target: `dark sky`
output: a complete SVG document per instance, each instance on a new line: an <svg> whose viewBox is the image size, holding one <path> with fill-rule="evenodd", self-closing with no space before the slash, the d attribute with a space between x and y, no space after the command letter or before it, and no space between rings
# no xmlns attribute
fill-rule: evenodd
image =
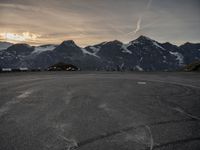
<svg viewBox="0 0 200 150"><path fill-rule="evenodd" d="M116 39L125 42L131 41L141 35L145 35L161 42L168 41L178 45L187 41L194 42L200 42L200 0L0 0L0 41L21 42L26 42L32 44L60 43L64 40L72 39L80 45L83 46Z"/></svg>

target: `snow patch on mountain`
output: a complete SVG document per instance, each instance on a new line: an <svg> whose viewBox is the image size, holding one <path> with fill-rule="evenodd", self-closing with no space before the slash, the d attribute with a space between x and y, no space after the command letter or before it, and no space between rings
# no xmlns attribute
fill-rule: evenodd
<svg viewBox="0 0 200 150"><path fill-rule="evenodd" d="M184 63L183 59L184 59L183 55L178 52L171 52L170 50L170 54L175 56L178 61L179 61L179 65L182 65Z"/></svg>
<svg viewBox="0 0 200 150"><path fill-rule="evenodd" d="M119 66L120 70L123 70L123 68L125 64L123 63Z"/></svg>
<svg viewBox="0 0 200 150"><path fill-rule="evenodd" d="M130 46L130 42L129 44L123 44L121 48L124 49L122 51L123 53L127 53L132 54L132 52L127 48Z"/></svg>
<svg viewBox="0 0 200 150"><path fill-rule="evenodd" d="M133 45L141 43L139 41L135 40L136 41L132 41L128 44L130 45Z"/></svg>
<svg viewBox="0 0 200 150"><path fill-rule="evenodd" d="M91 46L90 49L92 49L93 53L96 54L100 51L100 48L99 47L95 47Z"/></svg>
<svg viewBox="0 0 200 150"><path fill-rule="evenodd" d="M99 56L98 56L94 53L92 53L83 48L81 48L82 52L85 54L91 55L95 57L100 58Z"/></svg>
<svg viewBox="0 0 200 150"><path fill-rule="evenodd" d="M40 53L46 51L51 51L55 49L57 47L54 45L49 45L47 46L41 46L35 47L34 51L31 53Z"/></svg>
<svg viewBox="0 0 200 150"><path fill-rule="evenodd" d="M134 67L140 71L144 71L143 68L142 68L138 65L137 65Z"/></svg>
<svg viewBox="0 0 200 150"><path fill-rule="evenodd" d="M155 41L151 41L154 43L152 44L159 48L163 50L167 50L165 49L160 45L156 42Z"/></svg>

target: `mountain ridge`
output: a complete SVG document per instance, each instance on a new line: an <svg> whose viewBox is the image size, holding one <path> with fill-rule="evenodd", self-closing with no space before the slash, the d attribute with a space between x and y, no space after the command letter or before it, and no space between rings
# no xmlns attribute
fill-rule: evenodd
<svg viewBox="0 0 200 150"><path fill-rule="evenodd" d="M84 47L85 48L78 46L73 40L69 40L63 41L60 45L51 44L40 46L32 46L25 44L14 44L6 49L0 51L0 68L7 67L14 68L18 67L39 68L46 68L49 66L58 62L62 62L74 64L83 70L128 70L151 71L171 71L180 69L181 67L194 61L200 60L200 44L187 42L179 46L172 44L168 42L162 43L156 41L148 37L144 36L141 36L134 40L133 40L126 44L120 41L116 40L101 43ZM0 45L1 48L1 42Z"/></svg>

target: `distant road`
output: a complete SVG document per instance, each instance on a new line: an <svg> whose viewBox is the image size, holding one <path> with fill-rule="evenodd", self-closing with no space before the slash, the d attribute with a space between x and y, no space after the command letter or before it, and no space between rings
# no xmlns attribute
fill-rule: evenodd
<svg viewBox="0 0 200 150"><path fill-rule="evenodd" d="M174 149L179 150L200 150L200 73L151 73L129 72L125 73L92 72L36 72L32 73L26 72L24 73L4 73L0 74L0 150L69 150L73 149L82 150L168 150Z"/></svg>

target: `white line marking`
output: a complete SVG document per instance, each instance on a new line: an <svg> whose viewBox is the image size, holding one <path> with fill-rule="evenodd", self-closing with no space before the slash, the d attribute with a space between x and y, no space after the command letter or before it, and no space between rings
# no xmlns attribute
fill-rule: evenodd
<svg viewBox="0 0 200 150"><path fill-rule="evenodd" d="M142 85L146 85L146 82L142 82L140 81L138 82L137 83L137 84Z"/></svg>

